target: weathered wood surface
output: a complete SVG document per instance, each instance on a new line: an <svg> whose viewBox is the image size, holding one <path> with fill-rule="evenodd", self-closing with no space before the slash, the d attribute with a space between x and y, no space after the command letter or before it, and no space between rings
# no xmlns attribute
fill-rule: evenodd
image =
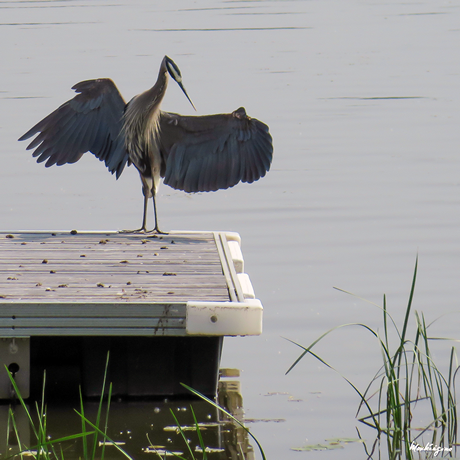
<svg viewBox="0 0 460 460"><path fill-rule="evenodd" d="M10 233L2 232L0 236L0 310L7 305L39 302L84 304L90 302L97 302L117 304L128 303L160 303L185 302L189 300L204 301L229 301L229 292L213 233L174 233L169 235L154 237L150 235L107 233L32 232Z"/></svg>

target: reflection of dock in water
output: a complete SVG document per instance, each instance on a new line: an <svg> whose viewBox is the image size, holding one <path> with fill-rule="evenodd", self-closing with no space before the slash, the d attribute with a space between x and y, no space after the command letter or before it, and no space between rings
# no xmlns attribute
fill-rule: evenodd
<svg viewBox="0 0 460 460"><path fill-rule="evenodd" d="M254 455L253 447L249 443L249 437L247 431L222 412L219 410L220 422L229 428L223 430L223 437L226 454L225 459L239 459L254 460ZM222 377L239 377L239 371L234 369L230 370L224 368L221 372L221 379L218 384L218 392L217 401L220 407L224 408L243 424L244 420L243 398L241 392L240 382L237 380L222 380Z"/></svg>
<svg viewBox="0 0 460 460"><path fill-rule="evenodd" d="M191 458L188 449L171 413L175 415L196 458L202 458L199 438L191 408L192 406L209 460L250 460L254 459L253 449L249 442L247 431L229 417L207 402L202 400L138 401L112 401L110 405L107 435L133 458L161 458L169 456L168 452L173 452L185 458ZM218 404L243 423L243 401L239 381L234 379L240 375L237 370L221 370L217 399ZM70 406L61 404L54 406L48 404L47 417L48 434L54 439L82 432L81 419ZM34 436L23 409L17 404L15 414L21 443L30 447L35 444ZM83 453L81 439L62 444L66 459L81 458ZM94 423L96 419L99 404L95 401L86 401L85 406L85 416ZM8 405L0 406L0 432L5 440L7 431ZM126 458L111 443L106 443L104 456L108 459ZM18 451L18 446L11 443L7 447L3 440L0 444L0 453L3 459ZM100 457L103 445L99 443L96 457ZM102 414L107 410L104 406ZM93 438L89 438L90 446ZM105 421L100 424L103 428Z"/></svg>

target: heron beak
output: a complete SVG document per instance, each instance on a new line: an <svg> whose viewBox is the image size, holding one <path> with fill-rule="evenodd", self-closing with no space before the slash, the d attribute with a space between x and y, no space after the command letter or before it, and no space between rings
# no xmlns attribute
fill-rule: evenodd
<svg viewBox="0 0 460 460"><path fill-rule="evenodd" d="M195 111L197 111L195 106L194 105L192 101L188 95L186 90L182 83L183 82L177 82L180 87L191 104Z"/></svg>

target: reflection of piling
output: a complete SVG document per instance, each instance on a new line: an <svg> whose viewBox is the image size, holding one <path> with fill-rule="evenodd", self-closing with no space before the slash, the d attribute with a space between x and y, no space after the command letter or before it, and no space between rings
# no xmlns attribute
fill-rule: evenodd
<svg viewBox="0 0 460 460"><path fill-rule="evenodd" d="M255 458L253 448L249 443L249 437L247 431L224 413L220 412L219 414L221 422L226 424L223 433L224 445L228 459L237 460L245 459L246 460L252 460ZM240 382L236 380L222 380L223 377L239 377L239 371L235 369L221 369L221 379L218 385L218 404L225 409L243 424L244 419L243 398L241 392Z"/></svg>

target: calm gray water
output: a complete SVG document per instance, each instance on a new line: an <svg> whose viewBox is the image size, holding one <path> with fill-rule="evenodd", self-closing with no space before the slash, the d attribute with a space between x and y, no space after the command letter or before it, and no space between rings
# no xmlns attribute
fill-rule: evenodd
<svg viewBox="0 0 460 460"><path fill-rule="evenodd" d="M215 193L190 195L162 186L158 202L161 224L164 229L229 230L241 233L247 271L265 308L264 335L254 338L235 338L226 340L222 366L241 368L244 403L247 418L286 420L250 424L270 458L365 458L360 444L348 445L344 450L312 454L293 452L290 448L338 437L355 437L357 397L339 376L308 357L289 376L283 375L300 351L283 337L307 344L335 325L360 321L378 329L382 318L378 309L332 288L336 286L380 304L384 292L396 320L402 322L417 253L420 261L414 307L431 321L444 313L459 311L460 249L460 134L459 125L460 89L460 4L446 0L406 1L313 0L283 1L228 1L208 0L167 2L118 0L93 2L71 1L0 1L0 140L1 229L131 229L141 224L142 200L138 174L130 167L117 182L91 154L76 164L48 169L36 164L17 137L71 96L70 86L83 79L111 76L127 99L153 85L162 57L168 53L181 67L185 85L200 114L229 112L244 104L248 114L269 124L274 139L275 155L271 172L261 182ZM357 328L340 331L323 343L317 352L363 389L379 366L380 352L369 334ZM170 85L162 108L184 114L193 112L177 85ZM432 336L459 337L459 315L442 317L432 328ZM441 344L437 358L447 361L450 343ZM364 431L366 439L372 440L373 433Z"/></svg>

